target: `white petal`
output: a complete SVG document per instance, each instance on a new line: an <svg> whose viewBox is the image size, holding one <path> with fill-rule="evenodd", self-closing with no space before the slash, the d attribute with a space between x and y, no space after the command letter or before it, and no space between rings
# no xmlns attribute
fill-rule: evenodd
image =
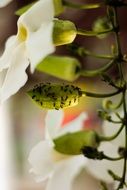
<svg viewBox="0 0 127 190"><path fill-rule="evenodd" d="M62 127L59 133L59 135L62 135L69 132L75 132L83 129L83 123L87 118L88 117L86 113L84 112L82 113L75 119Z"/></svg>
<svg viewBox="0 0 127 190"><path fill-rule="evenodd" d="M42 141L34 147L30 153L30 154L28 159L31 165L32 165L32 169L29 171L37 175L37 181L41 181L47 178L52 172L54 168L54 163L52 159L52 146L49 141L45 141L47 140L43 141Z"/></svg>
<svg viewBox="0 0 127 190"><path fill-rule="evenodd" d="M33 72L37 64L41 61L49 54L53 53L55 50L53 43L52 37L53 29L53 22L48 22L50 23L46 23L42 24L41 28L35 32L31 33L29 36L29 37L26 42L26 47L28 56L30 60L31 71Z"/></svg>
<svg viewBox="0 0 127 190"><path fill-rule="evenodd" d="M111 136L113 135L118 131L121 126L120 124L116 124L106 121L105 121L102 126L103 131L105 136ZM122 131L116 139L112 141L113 144L119 146L124 146L125 142L125 130L123 129ZM111 115L113 120L116 121L118 121L118 119L116 115L114 114ZM123 112L121 111L118 113L122 116L123 116Z"/></svg>
<svg viewBox="0 0 127 190"><path fill-rule="evenodd" d="M42 23L49 22L51 22L53 20L54 14L54 7L53 0L39 0L39 1L35 3L32 7L21 16L20 17L18 21L18 26L23 25L27 29L28 33L31 32L35 32L41 27Z"/></svg>
<svg viewBox="0 0 127 190"><path fill-rule="evenodd" d="M53 25L54 9L53 0L41 0L36 3L24 14L19 18L18 24L18 28L20 31L20 26L22 26L26 29L27 33L26 45L28 56L30 60L31 64L31 71L33 72L37 64L42 60L49 54L53 53L55 49L53 43L52 37L53 29Z"/></svg>
<svg viewBox="0 0 127 190"><path fill-rule="evenodd" d="M53 174L49 180L46 190L71 190L72 185L73 181L77 175L78 175L81 170L86 164L86 159L82 156L77 156L75 157L74 157L68 160L62 162L58 165L54 171L54 173Z"/></svg>
<svg viewBox="0 0 127 190"><path fill-rule="evenodd" d="M55 138L56 136L57 138L58 132L60 129L61 128L64 117L64 112L61 110L50 110L52 111L48 111L46 117L45 122L46 138L51 139Z"/></svg>
<svg viewBox="0 0 127 190"><path fill-rule="evenodd" d="M0 8L1 8L9 4L12 0L0 0Z"/></svg>
<svg viewBox="0 0 127 190"><path fill-rule="evenodd" d="M17 47L19 43L17 40L16 36L12 36L9 38L8 39L5 45L5 50L3 54L0 58L0 70L1 72L4 68L5 69L9 67L11 63L10 60L13 55L13 53Z"/></svg>
<svg viewBox="0 0 127 190"><path fill-rule="evenodd" d="M114 181L113 180L112 177L108 174L107 170L109 170L109 169L115 172L116 174L121 176L122 174L122 168L121 166L123 165L123 161L122 160L118 161L99 160L98 161L90 160L89 161L86 167L87 167L88 171L97 178L99 179L110 183ZM118 153L117 155L117 149L118 151L117 147L110 143L102 143L99 148L100 151L104 151L104 152L107 156L114 157L119 157Z"/></svg>
<svg viewBox="0 0 127 190"><path fill-rule="evenodd" d="M10 66L6 74L6 76L1 89L1 95L0 93L1 102L5 101L8 98L12 95L14 94L26 83L27 79L27 75L25 71L29 64L28 60L26 59L26 55L24 49L24 44L20 44L15 50L12 57L11 56L10 62Z"/></svg>

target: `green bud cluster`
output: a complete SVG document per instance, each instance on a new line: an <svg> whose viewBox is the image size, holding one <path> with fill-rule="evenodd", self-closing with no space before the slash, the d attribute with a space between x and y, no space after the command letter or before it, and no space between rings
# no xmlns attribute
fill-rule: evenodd
<svg viewBox="0 0 127 190"><path fill-rule="evenodd" d="M48 83L44 84L42 82L42 84L35 86L35 88L29 91L28 94L33 100L34 102L42 108L50 109L54 109L58 110L64 108L71 107L77 105L79 101L79 99L82 95L82 93L81 89L72 85L69 85L53 84Z"/></svg>

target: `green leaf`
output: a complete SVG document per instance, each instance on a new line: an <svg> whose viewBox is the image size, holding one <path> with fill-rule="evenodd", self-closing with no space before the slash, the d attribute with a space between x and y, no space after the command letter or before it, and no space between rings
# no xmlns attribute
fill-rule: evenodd
<svg viewBox="0 0 127 190"><path fill-rule="evenodd" d="M89 130L83 130L85 131L80 131L72 133L68 133L53 140L55 145L55 150L61 153L69 155L75 155L82 154L82 149L85 145L86 146L96 147L98 143L97 142L97 135L95 131Z"/></svg>
<svg viewBox="0 0 127 190"><path fill-rule="evenodd" d="M30 8L34 5L34 3L30 3L32 4L29 4L17 10L15 13L17 16L20 16L24 13Z"/></svg>

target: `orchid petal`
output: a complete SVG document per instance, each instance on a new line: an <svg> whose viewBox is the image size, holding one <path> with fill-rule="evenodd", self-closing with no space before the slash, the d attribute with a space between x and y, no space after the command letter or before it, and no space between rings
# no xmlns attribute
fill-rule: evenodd
<svg viewBox="0 0 127 190"><path fill-rule="evenodd" d="M1 100L2 102L6 100L7 98L15 93L26 83L27 79L27 75L25 71L29 64L28 60L26 59L26 55L24 50L24 46L25 45L21 44L15 50L13 54L13 57L11 57L10 64L10 66L6 74L5 80L4 81L2 85L1 91L0 92Z"/></svg>
<svg viewBox="0 0 127 190"><path fill-rule="evenodd" d="M84 112L82 113L76 118L74 120L63 126L59 132L59 135L61 135L65 134L69 132L74 132L79 131L83 129L83 123L87 118L87 114Z"/></svg>
<svg viewBox="0 0 127 190"><path fill-rule="evenodd" d="M1 72L4 68L5 69L9 67L11 63L10 60L13 55L13 53L17 47L19 43L17 40L16 36L12 36L9 38L8 39L5 45L5 50L3 54L0 58L0 70Z"/></svg>
<svg viewBox="0 0 127 190"><path fill-rule="evenodd" d="M94 176L99 179L107 182L112 183L113 181L112 177L109 175L107 171L110 169L111 170L117 174L117 175L122 176L122 169L121 164L122 166L123 162L122 160L118 161L114 161L113 163L113 161L105 160L99 160L93 161L95 160L89 160L89 161L86 167L90 173ZM118 151L117 146L114 146L113 144L106 142L108 143L102 143L99 148L99 151L104 151L104 155L105 154L110 157L119 157L118 153L116 152ZM110 156L109 154L110 152Z"/></svg>
<svg viewBox="0 0 127 190"><path fill-rule="evenodd" d="M78 175L81 170L86 164L86 159L82 156L78 156L74 157L68 160L64 161L60 163L59 164L55 169L53 174L49 180L46 190L56 190L58 189L63 190L67 189L65 190L70 190L72 186L73 181L77 175Z"/></svg>
<svg viewBox="0 0 127 190"><path fill-rule="evenodd" d="M33 148L30 153L28 160L32 166L32 170L31 168L30 172L35 174L37 175L36 179L38 182L46 179L52 172L54 168L54 163L52 157L52 153L53 149L52 146L49 141L45 140L46 141L42 141Z"/></svg>
<svg viewBox="0 0 127 190"><path fill-rule="evenodd" d="M64 117L64 112L61 110L50 110L52 111L48 111L46 117L45 122L46 138L50 139L50 138L52 139L56 137L57 137L58 133L59 129L60 130Z"/></svg>

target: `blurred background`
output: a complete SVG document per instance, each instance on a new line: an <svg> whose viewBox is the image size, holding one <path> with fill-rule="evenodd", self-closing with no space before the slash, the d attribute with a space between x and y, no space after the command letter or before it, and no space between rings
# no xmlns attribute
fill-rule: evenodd
<svg viewBox="0 0 127 190"><path fill-rule="evenodd" d="M26 91L32 87L36 84L43 81L50 82L62 82L58 79L45 74L40 73L36 71L33 75L31 75L28 68L29 79L26 85L15 95L10 98L5 104L4 108L0 107L0 124L1 130L0 137L1 141L0 146L0 151L2 151L0 161L0 184L3 184L2 190L41 190L45 189L46 182L40 183L36 183L33 178L29 172L30 166L27 159L30 151L34 145L44 138L43 130L45 125L44 120L46 114L46 110L41 110L37 107L32 102L26 94ZM14 14L16 10L31 1L29 0L14 0L6 7L0 9L0 53L2 54L4 47L6 39L10 36L16 34L17 28L16 24L18 17ZM68 122L74 118L79 115L80 112L85 111L87 112L89 116L88 120L84 122L84 128L93 128L97 130L101 127L101 121L98 117L97 113L97 109L101 109L101 100L98 99L84 98L80 101L79 105L73 108L69 108L65 110L65 122ZM100 9L90 10L86 11L82 10L82 11L71 9L66 9L66 12L59 17L61 18L68 19L74 21L78 27L83 28L90 30L92 27L94 19L105 15L106 10L102 8ZM94 52L99 53L106 54L111 53L111 47L114 43L114 40L112 36L108 36L110 37L104 39L79 37L76 38L76 42L82 45L86 48ZM99 78L88 78L80 77L74 84L87 90L88 91L98 92L103 93L103 91L107 92L111 89L106 87L104 82ZM82 171L81 174L73 185L73 190L98 190L98 182L91 176ZM92 58L87 56L81 59L77 55L77 57L81 62L83 69L93 69L102 66L106 62L99 59ZM122 48L125 53L127 49L125 41L127 37L126 33L127 29L126 20L124 19L127 15L127 10L123 8L119 11L120 17L120 25L122 29L121 34ZM66 46L61 47L57 48L56 54L65 55L71 55ZM84 0L72 0L72 2L80 3L84 3L86 2L91 3L96 1ZM80 187L79 183L83 180L84 186ZM110 74L114 75L116 71L112 69ZM5 182L7 187L4 187Z"/></svg>

